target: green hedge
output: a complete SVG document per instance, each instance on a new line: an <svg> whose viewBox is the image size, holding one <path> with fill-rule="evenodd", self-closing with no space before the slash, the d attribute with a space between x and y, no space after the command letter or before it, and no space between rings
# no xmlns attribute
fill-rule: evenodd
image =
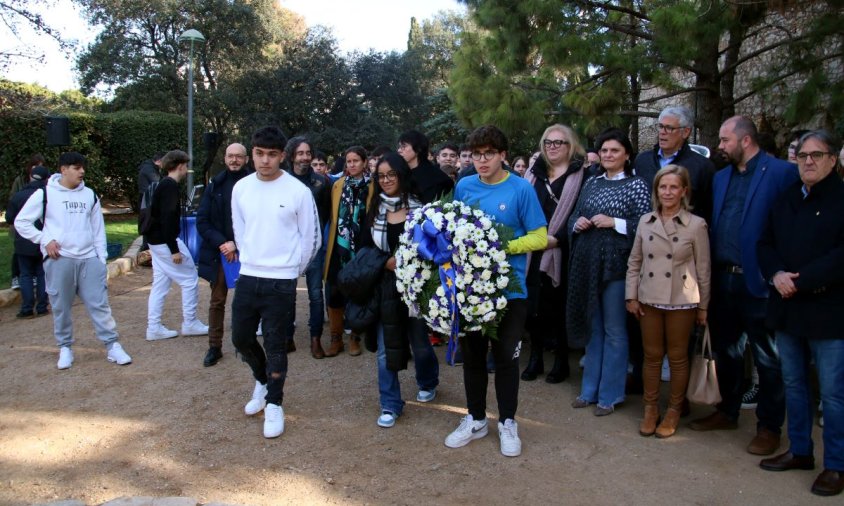
<svg viewBox="0 0 844 506"><path fill-rule="evenodd" d="M103 114L72 112L59 114L69 118L71 145L62 147L60 151L79 151L87 157L86 184L94 189L104 198L116 201L128 201L133 207L137 206L137 166L156 152L179 148L186 150L187 121L183 116L159 112L141 111L125 111ZM31 154L40 153L44 155L51 170L56 171L60 148L46 146L45 119L43 115L30 113L12 114L7 113L0 116L0 187L7 191ZM205 155L202 149L201 135L195 135L194 144L195 150L194 168L201 168ZM196 180L202 180L202 175L197 173Z"/></svg>

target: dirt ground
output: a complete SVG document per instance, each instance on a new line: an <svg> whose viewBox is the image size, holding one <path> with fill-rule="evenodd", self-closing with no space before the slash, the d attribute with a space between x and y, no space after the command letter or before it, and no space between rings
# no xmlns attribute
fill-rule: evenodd
<svg viewBox="0 0 844 506"><path fill-rule="evenodd" d="M374 424L379 412L374 353L314 360L306 349L307 294L300 282L296 341L301 349L291 355L285 398L286 431L278 440L262 438L262 416L246 417L242 410L254 384L247 366L235 357L231 342L224 343L225 358L215 367L204 368L201 361L207 348L207 337L178 338L152 343L143 339L151 269L142 269L114 280L109 290L123 345L135 361L125 368L108 363L81 304L74 307L76 328L75 363L69 371L57 371L51 318L15 321L16 306L0 309L0 504L27 504L74 498L92 506L120 496L190 496L201 501L251 505L309 504L823 504L808 492L817 472L795 471L777 474L758 469L758 458L743 451L756 426L752 412L744 410L738 431L698 434L684 427L668 441L638 436L641 397L632 397L611 416L596 419L589 410L573 410L569 404L578 391L579 376L556 386L540 381L521 384L518 417L524 453L518 458L505 458L499 454L497 431L461 449L447 449L442 442L466 410L461 368L442 365L438 398L430 404L416 404L412 370L401 373L404 395L411 400L395 427L383 430ZM171 328L179 328L179 294L173 289L164 321ZM205 319L209 295L208 283L202 282L200 304ZM496 423L494 390L490 384L488 412ZM692 417L708 413L708 408L694 407Z"/></svg>

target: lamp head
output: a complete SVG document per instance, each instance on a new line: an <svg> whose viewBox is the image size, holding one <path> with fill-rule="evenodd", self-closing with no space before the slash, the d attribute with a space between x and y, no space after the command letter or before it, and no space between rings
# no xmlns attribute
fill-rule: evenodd
<svg viewBox="0 0 844 506"><path fill-rule="evenodd" d="M205 38L198 30L194 29L188 29L179 36L179 42L204 42Z"/></svg>

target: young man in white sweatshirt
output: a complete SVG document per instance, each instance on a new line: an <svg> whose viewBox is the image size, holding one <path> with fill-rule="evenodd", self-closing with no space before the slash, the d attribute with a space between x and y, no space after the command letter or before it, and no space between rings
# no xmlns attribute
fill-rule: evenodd
<svg viewBox="0 0 844 506"><path fill-rule="evenodd" d="M249 416L263 411L265 416L263 432L265 438L278 437L284 431L283 388L287 372L286 330L295 317L295 293L298 279L305 271L321 244L319 220L311 191L294 177L279 168L285 156L286 138L278 127L262 127L252 137L252 158L256 172L239 180L232 191L232 222L237 252L241 266L232 304L232 342L242 358L251 368L256 382L252 397L243 410ZM256 333L262 320L264 347L257 340Z"/></svg>
<svg viewBox="0 0 844 506"><path fill-rule="evenodd" d="M131 358L121 347L108 300L106 258L106 238L104 221L99 200L93 190L86 188L83 182L86 162L85 156L75 152L62 153L59 159L60 173L52 175L43 191L36 191L26 202L16 218L15 227L20 235L39 245L43 256L47 291L52 306L54 321L54 332L60 351L57 367L62 370L71 367L73 360L71 347L73 343L72 305L77 293L92 320L97 338L106 346L108 361L123 365L131 364ZM44 225L40 231L35 225L40 220Z"/></svg>

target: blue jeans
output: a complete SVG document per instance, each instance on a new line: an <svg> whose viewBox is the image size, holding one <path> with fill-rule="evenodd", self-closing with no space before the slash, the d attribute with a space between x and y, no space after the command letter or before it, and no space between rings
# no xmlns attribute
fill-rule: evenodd
<svg viewBox="0 0 844 506"><path fill-rule="evenodd" d="M272 279L241 275L237 281L232 306L232 342L244 362L250 366L255 380L267 385L266 402L282 406L283 391L288 365L286 346L287 339L284 331L293 319L295 312L296 279ZM257 341L256 332L262 320L263 346Z"/></svg>
<svg viewBox="0 0 844 506"><path fill-rule="evenodd" d="M748 292L743 275L713 271L713 291L709 319L713 350L716 355L716 367L722 402L718 404L717 409L735 421L739 416L743 391L745 349L748 343L759 375L759 389L756 413L758 421L757 426L779 434L785 418L785 406L780 358L775 339L765 325L767 300L754 297Z"/></svg>
<svg viewBox="0 0 844 506"><path fill-rule="evenodd" d="M305 273L309 302L309 319L308 323L311 337L322 337L323 329L325 318L325 308L323 292L323 269L325 254L324 248L320 248L308 266ZM294 323L295 317L287 327L287 337L292 340L295 330Z"/></svg>
<svg viewBox="0 0 844 506"><path fill-rule="evenodd" d="M625 281L610 281L600 296L600 306L593 309L591 317L592 332L586 349L580 399L592 403L597 402L598 406L608 408L623 401L624 397L628 363L628 336L626 326L626 312L624 299L625 291Z"/></svg>
<svg viewBox="0 0 844 506"><path fill-rule="evenodd" d="M43 314L47 312L48 298L46 293L45 276L42 260L40 256L18 255L16 257L20 271L19 280L22 302L20 312L22 313L31 314L34 307L39 314Z"/></svg>
<svg viewBox="0 0 844 506"><path fill-rule="evenodd" d="M788 434L790 442L790 450L794 455L808 456L813 455L813 442L811 437L814 415L814 406L810 378L810 358L814 358L823 405L824 426L823 430L824 458L824 468L844 473L844 386L844 339L816 340L798 338L784 332L777 332L776 337L781 356L783 378L785 386L785 399L788 418Z"/></svg>
<svg viewBox="0 0 844 506"><path fill-rule="evenodd" d="M417 385L420 390L433 390L438 386L439 367L437 357L428 338L427 328L423 320L412 318L408 320L407 333L414 361L416 380ZM397 416L401 415L405 403L401 398L400 384L398 375L398 371L387 370L386 357L382 325L377 324L377 371L381 409L391 412Z"/></svg>

